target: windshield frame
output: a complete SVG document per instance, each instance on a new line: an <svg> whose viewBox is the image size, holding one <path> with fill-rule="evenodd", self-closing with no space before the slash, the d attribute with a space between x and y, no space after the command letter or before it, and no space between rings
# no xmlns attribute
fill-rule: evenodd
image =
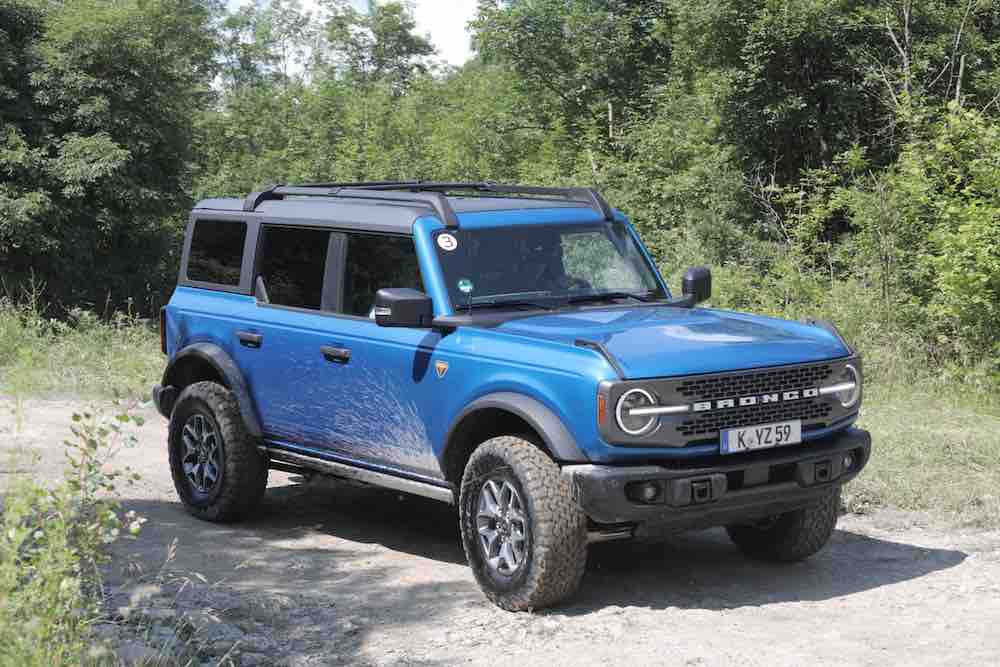
<svg viewBox="0 0 1000 667"><path fill-rule="evenodd" d="M442 289L452 312L469 311L481 311L483 306L501 310L510 302L509 309L521 309L532 306L539 310L554 310L564 308L581 308L617 305L610 300L602 302L602 297L606 295L611 299L617 294L635 305L671 300L671 293L658 268L634 228L628 221L619 218L614 220L558 222L544 221L508 226L502 225L478 225L458 228L441 228L430 230L430 245L443 282ZM459 235L489 230L509 229L513 234L525 228L547 228L562 235L599 230L613 243L610 225L621 225L621 239L630 245L630 253L619 252L619 256L640 272L639 281L645 282L641 273L646 272L654 286L630 290L619 288L571 288L555 293L550 290L519 290L505 293L474 296L466 302L458 297L458 285L453 283L455 276L448 277L448 250L437 241L442 234Z"/></svg>

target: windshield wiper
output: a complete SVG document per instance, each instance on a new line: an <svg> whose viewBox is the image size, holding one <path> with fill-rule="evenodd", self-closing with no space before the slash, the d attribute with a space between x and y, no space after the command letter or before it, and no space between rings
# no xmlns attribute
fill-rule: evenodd
<svg viewBox="0 0 1000 667"><path fill-rule="evenodd" d="M474 302L470 304L463 304L457 308L471 308L475 309L484 308L533 308L545 310L553 310L553 305L541 303L535 301L515 300L490 300L484 301Z"/></svg>
<svg viewBox="0 0 1000 667"><path fill-rule="evenodd" d="M636 293L620 291L606 292L570 297L565 302L571 304L595 301L603 301L630 298L642 302L648 302L653 300L652 296L656 293L651 292L643 293Z"/></svg>

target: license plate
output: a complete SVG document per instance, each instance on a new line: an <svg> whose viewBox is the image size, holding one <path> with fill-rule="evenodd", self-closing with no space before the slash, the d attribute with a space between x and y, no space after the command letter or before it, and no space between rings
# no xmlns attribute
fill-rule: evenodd
<svg viewBox="0 0 1000 667"><path fill-rule="evenodd" d="M801 420L790 421L721 431L721 451L724 455L801 443Z"/></svg>

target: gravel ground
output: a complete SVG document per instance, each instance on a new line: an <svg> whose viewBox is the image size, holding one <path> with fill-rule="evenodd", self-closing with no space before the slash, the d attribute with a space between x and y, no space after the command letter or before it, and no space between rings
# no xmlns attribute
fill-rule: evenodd
<svg viewBox="0 0 1000 667"><path fill-rule="evenodd" d="M538 614L511 614L492 607L479 592L464 560L452 509L432 501L332 482L301 483L275 472L264 503L252 521L227 526L201 523L185 513L176 499L166 461L164 421L147 408L138 448L123 451L119 459L144 475L140 484L126 493L125 505L149 518L139 539L121 542L108 577L111 607L122 618L146 618L145 633L138 644L119 622L100 631L135 654L174 641L168 628L189 624L196 629L201 664L284 665L373 664L605 665L622 663L680 665L960 665L1000 664L1000 533L959 530L934 517L883 510L868 517L846 516L827 549L809 561L789 566L762 565L742 558L720 529L684 534L663 545L612 543L593 548L581 592L568 606ZM12 402L0 399L0 487L15 473L57 476L62 467L61 448L71 413L85 404L69 401L29 401L24 406L22 431L16 434Z"/></svg>

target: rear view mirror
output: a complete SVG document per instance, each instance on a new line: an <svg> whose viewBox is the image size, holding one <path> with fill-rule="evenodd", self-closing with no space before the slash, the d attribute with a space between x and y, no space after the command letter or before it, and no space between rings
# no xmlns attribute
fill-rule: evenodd
<svg viewBox="0 0 1000 667"><path fill-rule="evenodd" d="M684 298L689 301L691 306L704 301L710 298L712 290L712 284L711 271L706 267L694 267L687 270L684 275L682 281L682 293Z"/></svg>
<svg viewBox="0 0 1000 667"><path fill-rule="evenodd" d="M379 326L396 327L428 328L432 326L433 314L433 308L431 298L422 292L408 288L382 288L376 294L374 312L376 322Z"/></svg>
<svg viewBox="0 0 1000 667"><path fill-rule="evenodd" d="M681 280L681 292L683 296L670 302L670 306L676 306L680 308L691 308L712 296L712 272L703 266L697 266L684 272L684 276Z"/></svg>

